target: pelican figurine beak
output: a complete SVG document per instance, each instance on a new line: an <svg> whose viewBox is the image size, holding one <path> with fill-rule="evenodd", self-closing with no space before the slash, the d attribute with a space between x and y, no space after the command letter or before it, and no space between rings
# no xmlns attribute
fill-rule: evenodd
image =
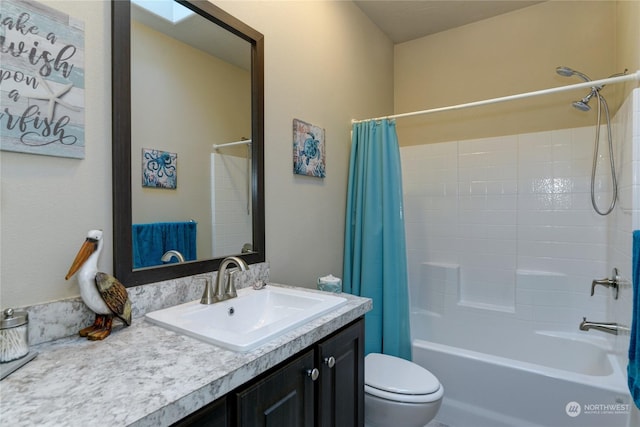
<svg viewBox="0 0 640 427"><path fill-rule="evenodd" d="M96 250L98 246L98 241L95 239L87 238L81 247L74 260L65 278L67 280L74 275L87 260Z"/></svg>

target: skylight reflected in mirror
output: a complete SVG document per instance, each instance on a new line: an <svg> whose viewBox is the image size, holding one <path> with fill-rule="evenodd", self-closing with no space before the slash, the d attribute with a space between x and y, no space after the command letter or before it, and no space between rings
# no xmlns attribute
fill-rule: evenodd
<svg viewBox="0 0 640 427"><path fill-rule="evenodd" d="M172 24L176 24L181 21L194 14L194 12L186 7L172 0L132 0L133 3L164 19Z"/></svg>

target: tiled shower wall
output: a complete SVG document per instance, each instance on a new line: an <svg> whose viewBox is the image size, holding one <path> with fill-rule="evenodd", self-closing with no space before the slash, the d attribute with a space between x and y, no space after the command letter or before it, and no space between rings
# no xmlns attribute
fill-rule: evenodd
<svg viewBox="0 0 640 427"><path fill-rule="evenodd" d="M613 247L619 247L618 252L630 254L629 235L631 212L624 212L624 226L616 232L625 235L625 239L611 238L614 219L596 214L590 204L590 181L595 127L588 127L490 138L403 147L401 151L402 159L408 263L412 309L427 309L444 316L452 298L457 312L464 307L490 314L513 317L539 327L575 331L583 316L596 321L612 321L611 293L603 288L596 289L596 295L590 296L591 280L610 276ZM638 123L638 114L631 97L615 118L614 135L620 172L628 177L621 176L621 202L617 210L626 209L623 201L639 190L637 180L632 186L631 169L638 166L638 151L631 156L633 125ZM611 197L606 140L606 128L602 126L600 155L596 183L598 206L607 209ZM430 283L443 267L457 280L438 281L439 290L429 289ZM630 277L630 259L622 273ZM441 303L427 300L442 297Z"/></svg>
<svg viewBox="0 0 640 427"><path fill-rule="evenodd" d="M211 207L213 231L212 244L214 256L220 256L240 253L244 244L252 242L252 217L250 213L250 202L247 179L250 175L250 170L248 170L247 159L243 157L213 153L211 157L211 188L215 189Z"/></svg>

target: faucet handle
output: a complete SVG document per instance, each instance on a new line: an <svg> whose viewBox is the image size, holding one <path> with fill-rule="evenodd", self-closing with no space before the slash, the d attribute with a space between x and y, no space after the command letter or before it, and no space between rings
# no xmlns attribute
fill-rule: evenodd
<svg viewBox="0 0 640 427"><path fill-rule="evenodd" d="M591 290L591 294L589 295L593 296L594 295L595 287L596 285L600 285L604 286L609 287L615 284L615 282L612 282L609 278L606 278L598 280L594 280L592 281Z"/></svg>
<svg viewBox="0 0 640 427"><path fill-rule="evenodd" d="M202 295L200 303L203 304L212 304L217 301L215 299L214 291L212 288L210 280L208 278L204 278L205 283L203 295Z"/></svg>
<svg viewBox="0 0 640 427"><path fill-rule="evenodd" d="M620 279L617 268L613 267L612 274L611 278L606 278L598 280L593 280L591 287L591 296L593 296L595 291L595 286L600 285L608 287L613 287L615 291L614 299L618 299L619 289L619 284L618 282Z"/></svg>
<svg viewBox="0 0 640 427"><path fill-rule="evenodd" d="M225 292L225 296L228 298L233 298L237 297L237 292L235 284L235 274L240 270L236 269L235 269L227 272L228 278L226 287Z"/></svg>

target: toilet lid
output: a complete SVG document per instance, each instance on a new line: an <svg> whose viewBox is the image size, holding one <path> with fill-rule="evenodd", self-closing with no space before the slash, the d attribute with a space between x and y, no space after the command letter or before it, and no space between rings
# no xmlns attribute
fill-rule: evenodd
<svg viewBox="0 0 640 427"><path fill-rule="evenodd" d="M441 386L437 378L427 370L412 362L396 357L382 354L372 353L365 356L365 384L370 387L383 391L392 393L408 395L420 395L431 394L437 392Z"/></svg>

